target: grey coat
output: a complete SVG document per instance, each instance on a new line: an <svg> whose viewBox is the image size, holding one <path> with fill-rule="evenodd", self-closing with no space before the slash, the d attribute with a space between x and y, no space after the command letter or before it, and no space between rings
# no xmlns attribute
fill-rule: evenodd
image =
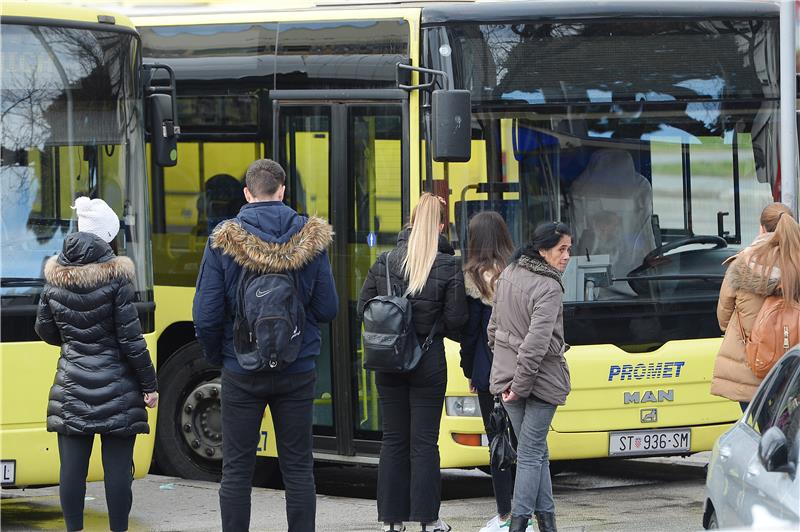
<svg viewBox="0 0 800 532"><path fill-rule="evenodd" d="M524 255L504 269L497 283L494 306L488 329L489 343L494 355L490 381L490 390L494 395L510 389L523 398L534 397L554 405L563 405L571 388L569 371L564 355L565 347L563 327L563 288L559 272L543 262Z"/></svg>

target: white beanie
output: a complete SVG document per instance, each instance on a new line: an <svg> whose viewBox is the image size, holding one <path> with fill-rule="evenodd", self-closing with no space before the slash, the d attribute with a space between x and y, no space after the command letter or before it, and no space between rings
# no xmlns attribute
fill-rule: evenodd
<svg viewBox="0 0 800 532"><path fill-rule="evenodd" d="M107 242L113 241L120 229L120 222L116 213L110 208L106 202L101 199L93 199L84 196L76 198L74 208L78 217L78 231L83 232L92 233Z"/></svg>

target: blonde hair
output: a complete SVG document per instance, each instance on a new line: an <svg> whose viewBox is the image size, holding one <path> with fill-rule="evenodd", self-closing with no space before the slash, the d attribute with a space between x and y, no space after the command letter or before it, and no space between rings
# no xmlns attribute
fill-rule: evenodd
<svg viewBox="0 0 800 532"><path fill-rule="evenodd" d="M793 217L790 209L782 203L772 203L763 210L760 220L762 226L769 232L774 233L772 237L756 247L752 255L752 261L756 264L761 266L764 277L764 284L768 283L771 272L777 266L780 270L780 285L784 300L788 303L795 302L800 302L800 226Z"/></svg>
<svg viewBox="0 0 800 532"><path fill-rule="evenodd" d="M438 252L439 228L446 220L445 206L437 196L427 192L422 194L418 203L411 214L411 230L408 242L407 252L402 262L402 269L405 278L408 282L407 295L416 295L420 293L425 285Z"/></svg>

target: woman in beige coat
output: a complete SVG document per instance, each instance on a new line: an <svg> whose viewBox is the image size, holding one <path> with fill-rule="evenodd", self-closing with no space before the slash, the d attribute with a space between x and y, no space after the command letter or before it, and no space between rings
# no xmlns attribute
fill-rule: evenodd
<svg viewBox="0 0 800 532"><path fill-rule="evenodd" d="M781 203L772 203L763 210L760 219L760 233L752 244L730 259L720 292L717 315L720 327L725 333L721 347L716 359L711 386L711 393L739 402L744 412L762 380L752 373L746 362L745 347L742 332L749 337L757 315L766 297L783 292L788 300L800 301L800 229L789 208Z"/></svg>

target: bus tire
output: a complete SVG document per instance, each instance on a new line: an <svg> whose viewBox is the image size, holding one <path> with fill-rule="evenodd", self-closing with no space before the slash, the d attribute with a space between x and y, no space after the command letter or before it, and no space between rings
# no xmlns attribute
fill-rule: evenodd
<svg viewBox="0 0 800 532"><path fill-rule="evenodd" d="M160 397L155 442L155 461L163 474L188 479L212 481L219 481L221 476L222 458L221 408L220 395L220 370L212 366L204 359L202 349L197 342L192 342L178 349L158 371Z"/></svg>

